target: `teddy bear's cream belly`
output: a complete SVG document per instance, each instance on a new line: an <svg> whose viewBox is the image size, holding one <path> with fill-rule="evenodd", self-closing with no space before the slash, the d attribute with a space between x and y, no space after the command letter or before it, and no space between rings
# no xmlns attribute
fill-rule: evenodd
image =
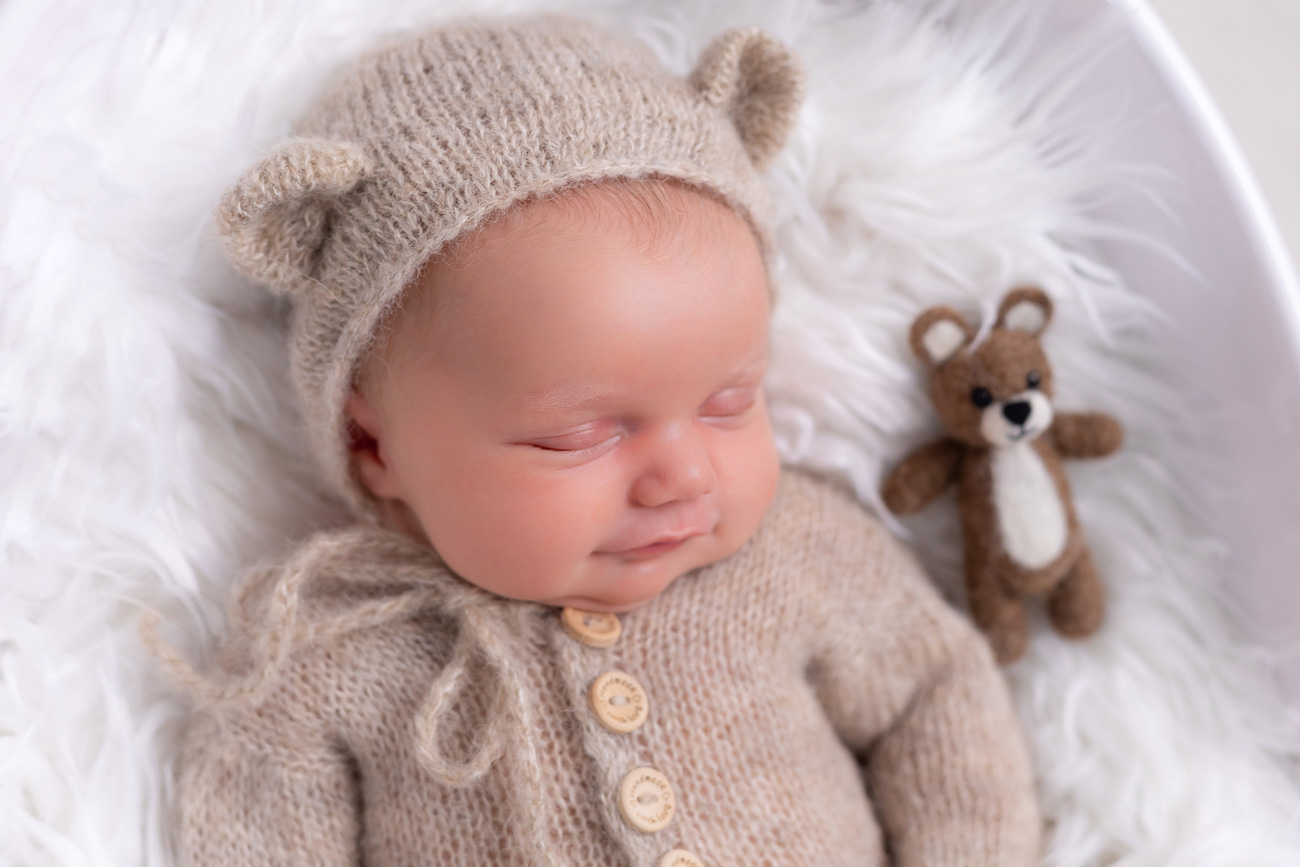
<svg viewBox="0 0 1300 867"><path fill-rule="evenodd" d="M1030 443L1020 444L992 449L992 470L993 505L1003 548L1013 561L1025 568L1036 569L1047 565L1060 555L1066 543L1068 532L1067 520L1057 487L1041 458Z"/></svg>

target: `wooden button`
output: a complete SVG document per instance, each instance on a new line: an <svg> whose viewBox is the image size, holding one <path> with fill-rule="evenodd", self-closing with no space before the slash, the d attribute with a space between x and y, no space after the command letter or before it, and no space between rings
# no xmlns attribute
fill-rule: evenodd
<svg viewBox="0 0 1300 867"><path fill-rule="evenodd" d="M621 633L621 623L614 614L606 612L593 612L566 607L561 610L561 618L564 628L568 635L583 644L595 647L610 647L617 641Z"/></svg>
<svg viewBox="0 0 1300 867"><path fill-rule="evenodd" d="M669 824L675 811L675 797L670 784L661 772L651 767L640 767L627 774L620 783L618 806L625 820L636 829L645 833L655 832Z"/></svg>
<svg viewBox="0 0 1300 867"><path fill-rule="evenodd" d="M646 721L648 714L648 699L642 686L632 676L620 671L609 671L598 677L590 686L589 697L592 708L598 720L605 728L618 733L628 733L637 729Z"/></svg>
<svg viewBox="0 0 1300 867"><path fill-rule="evenodd" d="M703 862L693 853L687 850L681 849L673 849L666 853L657 863L657 867L704 867Z"/></svg>

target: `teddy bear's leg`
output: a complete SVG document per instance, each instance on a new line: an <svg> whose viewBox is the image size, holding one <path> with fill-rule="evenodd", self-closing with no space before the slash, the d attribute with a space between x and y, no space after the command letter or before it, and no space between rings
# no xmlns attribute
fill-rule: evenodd
<svg viewBox="0 0 1300 867"><path fill-rule="evenodd" d="M998 663L1004 665L1012 663L1021 657L1027 649L1029 637L1029 626L1026 611L1022 600L1005 592L988 567L973 568L968 563L967 574L967 586L968 602L972 618L988 639Z"/></svg>
<svg viewBox="0 0 1300 867"><path fill-rule="evenodd" d="M1085 547L1072 569L1066 573L1048 597L1047 608L1050 619L1061 634L1073 638L1085 637L1095 632L1099 627L1103 618L1105 603L1104 589L1094 568L1089 551Z"/></svg>

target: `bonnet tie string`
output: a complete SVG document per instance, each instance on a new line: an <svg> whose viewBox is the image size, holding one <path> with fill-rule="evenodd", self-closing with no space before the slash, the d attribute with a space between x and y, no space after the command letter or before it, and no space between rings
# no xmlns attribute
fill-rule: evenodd
<svg viewBox="0 0 1300 867"><path fill-rule="evenodd" d="M432 683L416 719L417 742L420 758L425 767L448 786L461 787L480 780L504 751L507 729L523 698L514 693L517 685L513 684L498 623L477 608L467 608L459 614L459 631L452 658ZM490 692L491 697L487 724L479 734L477 749L460 761L447 756L441 745L440 728L469 682L468 667L476 656L487 664L488 680L474 685L477 690Z"/></svg>
<svg viewBox="0 0 1300 867"><path fill-rule="evenodd" d="M172 683L200 704L213 709L260 702L293 652L324 638L399 619L443 603L459 608L468 605L477 588L465 587L473 593L429 584L427 565L399 561L373 573L364 568L347 568L347 581L359 585L384 583L403 586L401 591L379 598L354 602L337 612L303 611L307 594L326 578L338 578L339 567L366 561L368 553L375 559L401 557L403 543L391 534L378 534L367 526L317 537L297 551L283 566L255 571L240 593L228 627L231 634L248 636L240 671L222 670L209 677L201 674L158 634L159 616L147 611L136 623L145 647L159 660ZM275 572L279 574L256 611L249 608L260 581Z"/></svg>
<svg viewBox="0 0 1300 867"><path fill-rule="evenodd" d="M450 575L425 549L413 549L409 540L364 526L316 537L280 567L254 577L273 581L265 597L255 591L266 582L249 581L232 615L231 632L250 637L240 672L226 670L211 678L200 674L157 634L158 616L148 612L137 624L147 647L161 662L173 682L203 705L214 708L258 702L269 690L292 652L323 639L398 620L422 611L435 611L454 620L458 631L451 658L432 683L414 721L418 759L439 782L450 787L463 787L482 779L511 744L515 749L522 778L514 786L535 852L545 853L549 865L561 867L542 823L543 774L535 737L534 703L529 700L509 643L512 631L507 614L513 609L489 593ZM468 756L457 760L443 750L442 726L470 687L490 692L488 718ZM351 599L344 606L313 605L311 592L330 579L348 586L388 587L393 591L371 598ZM470 668L477 661L485 664L487 677L471 682Z"/></svg>
<svg viewBox="0 0 1300 867"><path fill-rule="evenodd" d="M481 779L504 752L508 742L517 746L518 771L524 778L512 787L527 823L534 853L545 853L549 865L561 865L546 834L542 820L543 778L540 758L534 738L533 704L528 698L516 664L511 663L507 640L511 630L501 609L472 606L460 610L460 630L451 659L432 684L416 719L417 747L421 763L444 784L453 787L467 786ZM474 688L491 692L487 723L479 734L477 748L461 761L448 757L441 746L440 728L470 684L469 666L476 657L487 664L487 680L473 683Z"/></svg>

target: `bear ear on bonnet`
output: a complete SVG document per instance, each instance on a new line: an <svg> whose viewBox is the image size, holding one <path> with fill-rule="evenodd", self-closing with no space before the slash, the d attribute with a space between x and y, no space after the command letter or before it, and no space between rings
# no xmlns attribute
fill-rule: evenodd
<svg viewBox="0 0 1300 867"><path fill-rule="evenodd" d="M712 41L703 52L689 80L704 101L722 109L728 114L754 166L762 172L780 150L795 121L804 90L803 68L795 55L786 46L756 28L728 31Z"/></svg>
<svg viewBox="0 0 1300 867"><path fill-rule="evenodd" d="M972 342L976 333L963 317L955 310L945 305L928 309L915 319L910 334L910 345L917 358L930 367L938 367L953 357L958 351Z"/></svg>
<svg viewBox="0 0 1300 867"><path fill-rule="evenodd" d="M215 218L222 244L231 262L241 273L282 293L299 294L317 285L314 276L319 254L327 236L329 211L336 199L352 190L364 179L370 167L359 144L300 137L290 139L256 164L223 196Z"/></svg>
<svg viewBox="0 0 1300 867"><path fill-rule="evenodd" d="M1051 301L1043 290L1033 287L1013 289L1003 299L999 306L995 328L1000 328L1023 332L1033 336L1039 335L1051 320L1053 309Z"/></svg>

